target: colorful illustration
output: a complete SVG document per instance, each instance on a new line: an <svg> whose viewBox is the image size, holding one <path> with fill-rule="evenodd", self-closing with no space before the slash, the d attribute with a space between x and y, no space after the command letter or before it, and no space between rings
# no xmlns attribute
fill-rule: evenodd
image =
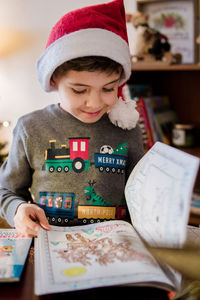
<svg viewBox="0 0 200 300"><path fill-rule="evenodd" d="M113 154L121 156L127 156L128 150L127 143L124 142L124 143L118 145L113 152Z"/></svg>
<svg viewBox="0 0 200 300"><path fill-rule="evenodd" d="M86 273L86 268L82 267L74 267L70 268L63 270L63 274L70 277L75 277L80 276Z"/></svg>
<svg viewBox="0 0 200 300"><path fill-rule="evenodd" d="M91 223L91 224L96 222L98 223L102 221L114 220L116 217L116 210L120 209L120 207L117 208L113 206L109 207L99 206L80 206L79 204L78 209L78 217L80 221L82 221L83 224Z"/></svg>
<svg viewBox="0 0 200 300"><path fill-rule="evenodd" d="M112 200L110 200L108 204L101 196L97 195L95 191L93 186L94 186L96 182L94 181L90 181L89 183L89 187L88 185L84 190L86 196L87 202L93 205L100 206L110 206L112 204Z"/></svg>
<svg viewBox="0 0 200 300"><path fill-rule="evenodd" d="M112 154L114 150L113 149L110 145L103 145L100 149L100 153L105 154Z"/></svg>
<svg viewBox="0 0 200 300"><path fill-rule="evenodd" d="M67 173L70 169L71 170L77 173L81 173L83 171L87 171L91 164L90 163L88 159L89 147L89 137L85 137L87 138L69 138L69 147L68 149L66 145L61 145L61 148L56 148L55 146L56 140L51 140L49 141L51 148L47 149L45 152L45 170L50 171L48 172L52 173L56 171L59 173L63 171Z"/></svg>
<svg viewBox="0 0 200 300"><path fill-rule="evenodd" d="M95 167L99 169L100 172L103 172L105 170L108 174L111 170L111 173L124 174L124 172L126 165L126 158L128 150L127 143L123 143L119 145L113 150L111 146L107 145L105 145L100 148L100 153L95 153L94 157L95 161Z"/></svg>
<svg viewBox="0 0 200 300"><path fill-rule="evenodd" d="M19 234L15 229L1 229L0 232L0 282L19 281L24 267L25 262L31 243L32 239Z"/></svg>
<svg viewBox="0 0 200 300"><path fill-rule="evenodd" d="M95 164L95 167L99 169L100 172L106 171L108 173L110 172L120 174L124 174L124 170L126 166L126 158L128 149L126 142L119 145L114 149L109 145L104 145L100 148L100 152L94 154L94 162L89 162L89 137L80 138L69 138L69 148L65 145L61 145L61 148L56 148L56 140L49 140L50 148L45 151L45 163L43 169L51 173L55 172L55 171L59 173L63 171L66 172L73 171L77 173L80 173L84 171L88 171L88 168L93 164Z"/></svg>
<svg viewBox="0 0 200 300"><path fill-rule="evenodd" d="M82 224L99 222L107 220L120 219L125 219L126 217L127 210L125 205L121 205L117 207L113 206L107 206L111 203L108 204L99 196L94 192L91 198L90 205L78 205L77 213L75 213L75 193L55 193L39 192L39 206L44 210L48 220L50 224L57 225L66 225L70 221L75 219ZM86 189L86 190L89 195L90 191Z"/></svg>
<svg viewBox="0 0 200 300"><path fill-rule="evenodd" d="M71 193L66 194L64 193L50 193L42 192L38 195L40 196L39 202L39 206L44 209L46 215L48 219L51 224L63 224L63 223L67 224L69 220L70 219L74 219L74 210L75 198L75 194Z"/></svg>
<svg viewBox="0 0 200 300"><path fill-rule="evenodd" d="M71 234L69 233L65 235L68 242L64 248L55 251L65 262L70 263L79 263L84 266L90 266L94 260L98 264L103 266L107 266L116 262L127 262L137 260L145 260L151 264L154 264L154 260L147 254L139 253L131 247L132 245L131 241L127 240L123 242L119 242L115 241L110 237L94 238L89 238L84 234L79 233Z"/></svg>
<svg viewBox="0 0 200 300"><path fill-rule="evenodd" d="M0 247L0 258L6 256L11 256L14 246L10 246L2 245L4 246Z"/></svg>
<svg viewBox="0 0 200 300"><path fill-rule="evenodd" d="M169 28L174 28L177 30L184 30L186 24L186 20L179 14L175 12L170 12L166 13L163 13L157 17L153 18L152 21L155 27L155 28L159 29L164 28L171 29Z"/></svg>

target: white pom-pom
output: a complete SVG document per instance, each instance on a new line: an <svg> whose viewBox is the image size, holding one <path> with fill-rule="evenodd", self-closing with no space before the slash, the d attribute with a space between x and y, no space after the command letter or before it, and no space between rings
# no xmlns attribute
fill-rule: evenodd
<svg viewBox="0 0 200 300"><path fill-rule="evenodd" d="M137 110L136 109L136 102L133 100L123 101L121 97L120 97L117 102L112 108L110 112L108 113L110 121L116 126L120 127L120 128L129 130L135 128L138 120L139 118L139 114Z"/></svg>

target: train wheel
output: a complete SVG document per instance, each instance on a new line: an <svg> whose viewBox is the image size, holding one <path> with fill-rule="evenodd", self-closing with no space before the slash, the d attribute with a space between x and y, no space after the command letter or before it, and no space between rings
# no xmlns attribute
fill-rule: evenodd
<svg viewBox="0 0 200 300"><path fill-rule="evenodd" d="M62 219L60 217L57 219L58 223L61 223L62 221Z"/></svg>
<svg viewBox="0 0 200 300"><path fill-rule="evenodd" d="M55 168L52 166L49 167L49 172L52 173L55 171Z"/></svg>
<svg viewBox="0 0 200 300"><path fill-rule="evenodd" d="M56 220L55 217L52 217L51 220L53 222L57 221Z"/></svg>
<svg viewBox="0 0 200 300"><path fill-rule="evenodd" d="M105 169L108 174L110 172L110 168L108 167L105 168Z"/></svg>
<svg viewBox="0 0 200 300"><path fill-rule="evenodd" d="M115 173L117 171L115 170L117 169L113 168L111 169L112 173Z"/></svg>
<svg viewBox="0 0 200 300"><path fill-rule="evenodd" d="M100 166L99 169L100 172L103 172L104 171L104 167Z"/></svg>
<svg viewBox="0 0 200 300"><path fill-rule="evenodd" d="M77 173L81 173L85 168L85 163L83 159L81 158L78 158L74 159L74 160L72 164L72 169Z"/></svg>
<svg viewBox="0 0 200 300"><path fill-rule="evenodd" d="M67 224L69 220L67 219L69 218L65 218L64 221L65 224Z"/></svg>
<svg viewBox="0 0 200 300"><path fill-rule="evenodd" d="M87 224L87 219L83 219L82 222L83 224Z"/></svg>
<svg viewBox="0 0 200 300"><path fill-rule="evenodd" d="M99 219L98 218L96 222L99 223L102 221Z"/></svg>
<svg viewBox="0 0 200 300"><path fill-rule="evenodd" d="M121 169L117 169L117 174L120 174L121 173Z"/></svg>
<svg viewBox="0 0 200 300"><path fill-rule="evenodd" d="M69 167L67 166L64 167L64 172L68 173L67 172L69 171Z"/></svg>
<svg viewBox="0 0 200 300"><path fill-rule="evenodd" d="M62 167L60 166L58 166L56 170L56 171L60 173L62 171Z"/></svg>
<svg viewBox="0 0 200 300"><path fill-rule="evenodd" d="M90 219L90 224L96 223L95 222L95 220L94 219Z"/></svg>

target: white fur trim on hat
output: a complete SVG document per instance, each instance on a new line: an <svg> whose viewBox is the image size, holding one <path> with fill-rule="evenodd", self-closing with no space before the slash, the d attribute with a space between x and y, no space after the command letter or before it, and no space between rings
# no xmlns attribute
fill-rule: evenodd
<svg viewBox="0 0 200 300"><path fill-rule="evenodd" d="M126 101L123 101L121 97L120 97L117 102L112 108L110 112L108 114L110 121L116 126L120 127L120 128L129 130L135 128L137 124L139 118L139 114L137 110L136 109L136 103L135 101L130 99L125 102Z"/></svg>
<svg viewBox="0 0 200 300"><path fill-rule="evenodd" d="M55 69L63 63L72 59L87 56L104 56L109 58L117 62L122 65L124 71L121 78L120 85L126 82L129 78L131 74L131 63L130 52L128 44L121 37L114 33L110 31L102 29L96 28L89 29L84 29L65 35L58 39L50 45L39 59L37 63L37 72L38 78L41 84L43 89L48 92L55 90L51 87L50 82L51 77Z"/></svg>

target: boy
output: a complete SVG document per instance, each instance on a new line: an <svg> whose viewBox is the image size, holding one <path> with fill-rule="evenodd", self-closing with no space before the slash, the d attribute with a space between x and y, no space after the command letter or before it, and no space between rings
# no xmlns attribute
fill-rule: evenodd
<svg viewBox="0 0 200 300"><path fill-rule="evenodd" d="M118 0L105 4L92 6L74 11L66 15L55 25L50 34L46 49L37 64L37 72L40 83L45 91L58 90L59 104L49 106L20 118L15 128L13 141L8 159L1 168L0 175L0 197L1 215L20 232L28 236L36 236L40 226L50 231L50 224L61 225L72 225L118 218L126 218L125 212L124 189L127 178L134 166L143 154L143 148L140 131L137 125L138 116L134 101L126 104L118 95L131 73L130 57L126 29L124 6L122 0Z"/></svg>

